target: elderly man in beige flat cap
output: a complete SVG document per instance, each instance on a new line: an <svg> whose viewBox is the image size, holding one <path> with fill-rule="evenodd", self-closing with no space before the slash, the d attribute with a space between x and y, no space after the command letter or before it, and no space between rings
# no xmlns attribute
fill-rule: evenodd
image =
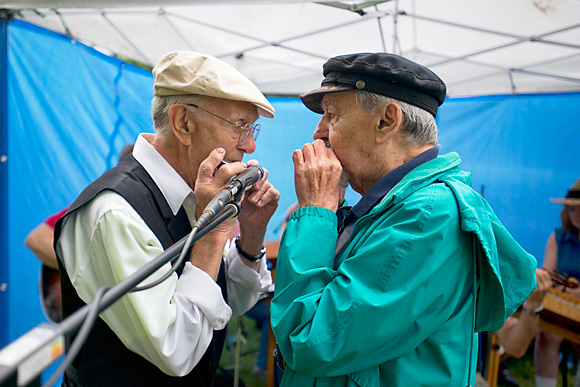
<svg viewBox="0 0 580 387"><path fill-rule="evenodd" d="M274 118L274 109L254 84L232 67L218 59L194 52L174 52L163 57L153 70L155 96L151 105L156 134L139 134L132 154L102 176L81 194L55 228L55 246L62 275L63 315L67 317L93 300L99 288L116 284L156 257L173 244L188 234L210 200L227 185L231 177L244 171L248 166L241 159L255 150L259 125L253 125L259 116ZM244 314L271 285L272 280L264 259L263 241L267 224L278 205L279 193L267 179L267 170L265 176L245 192L239 220L240 234L233 243L229 239L235 220L229 219L195 242L186 261L168 279L149 289L127 294L101 314L78 356L65 372L64 386L211 386L218 365L225 337L225 327L231 316ZM172 268L168 263L144 283L150 283L160 278ZM229 162L218 168L222 161Z"/></svg>

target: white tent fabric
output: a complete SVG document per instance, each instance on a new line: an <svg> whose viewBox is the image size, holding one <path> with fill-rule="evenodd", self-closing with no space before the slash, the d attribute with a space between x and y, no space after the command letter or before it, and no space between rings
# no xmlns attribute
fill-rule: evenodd
<svg viewBox="0 0 580 387"><path fill-rule="evenodd" d="M255 82L264 93L271 95L296 95L320 85L322 65L329 57L346 53L387 51L403 55L431 68L445 80L450 96L580 91L580 0L436 0L404 0L332 2L256 1L188 1L122 0L118 1L60 0L0 0L0 8L9 8L19 18L61 33L108 53L153 65L165 53L176 50L195 50L219 57L233 65Z"/></svg>

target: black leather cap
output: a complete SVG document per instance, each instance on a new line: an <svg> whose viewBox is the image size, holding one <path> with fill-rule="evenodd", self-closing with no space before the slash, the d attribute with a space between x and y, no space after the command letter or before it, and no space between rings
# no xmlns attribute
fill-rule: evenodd
<svg viewBox="0 0 580 387"><path fill-rule="evenodd" d="M317 113L323 114L321 104L324 94L359 89L397 99L421 108L436 116L438 107L443 103L446 95L446 85L434 72L419 64L398 55L386 53L358 53L333 57L326 62L323 67L323 73L325 77L320 88L315 89L300 96L304 104L311 110Z"/></svg>

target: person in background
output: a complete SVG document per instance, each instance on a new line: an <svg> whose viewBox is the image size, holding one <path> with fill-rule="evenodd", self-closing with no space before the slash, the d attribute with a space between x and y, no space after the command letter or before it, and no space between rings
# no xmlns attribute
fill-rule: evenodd
<svg viewBox="0 0 580 387"><path fill-rule="evenodd" d="M271 323L283 360L282 386L465 386L474 384L478 351L477 331L496 331L536 287L534 272L536 261L517 244L482 197L470 187L470 175L459 168L460 158L455 152L439 156L435 116L446 95L445 83L430 70L401 56L385 53L358 53L332 57L324 65L322 86L300 97L310 110L323 115L313 134L314 141L293 152L295 186L299 207L291 216L282 238L277 264L275 295L271 304ZM344 215L344 222L337 217L342 171L348 175L348 182L363 198Z"/></svg>
<svg viewBox="0 0 580 387"><path fill-rule="evenodd" d="M25 246L29 248L41 262L45 266L51 269L58 271L58 266L56 256L53 245L54 239L54 227L56 223L67 211L68 207L67 207L52 215L51 215L31 231L27 236L24 241Z"/></svg>
<svg viewBox="0 0 580 387"><path fill-rule="evenodd" d="M535 269L537 287L523 304L518 318L511 316L506 320L504 326L495 333L500 344L500 348L496 353L498 357L505 355L519 359L525 355L535 336L538 325L540 312L543 308L542 303L545 296L552 286L552 281L548 272L542 269ZM487 368L490 354L489 354L491 342L490 332L482 332L480 339L480 361L475 386L478 387L484 387L488 386L488 382L483 376L483 371L490 372ZM519 385L511 372L507 367L504 361L499 363L497 378L498 385L503 386L516 386ZM489 379L490 375L485 377Z"/></svg>
<svg viewBox="0 0 580 387"><path fill-rule="evenodd" d="M42 306L46 316L52 321L59 323L62 319L62 310L60 280L56 255L53 244L54 242L54 227L56 222L67 212L68 206L58 212L49 216L48 218L33 229L27 236L24 242L25 246L29 248L42 263L40 289ZM133 148L133 144L128 144L122 150L119 157L119 161L129 154L130 154Z"/></svg>
<svg viewBox="0 0 580 387"><path fill-rule="evenodd" d="M212 56L190 51L179 51L164 55L153 69L154 79L152 109L155 133L143 133L138 136L133 152L83 191L55 227L55 248L61 273L63 312L65 317L92 301L100 288L113 285L129 276L188 234L208 204L229 182L232 177L245 171L248 165L242 161L245 155L254 152L260 127L254 123L260 116L274 118L274 109L255 85L230 65ZM228 242L236 219L227 219L196 241L187 253L185 262L173 268L168 262L140 285L156 284L145 290L128 293L100 315L79 354L65 373L64 384L90 386L211 386L218 366L225 338L225 328L232 315L241 315L253 306L272 281L264 259L263 241L268 222L278 205L279 193L268 180L266 170L264 176L243 194L242 209L238 217L240 234L233 243Z"/></svg>
<svg viewBox="0 0 580 387"><path fill-rule="evenodd" d="M54 239L54 227L56 223L67 211L68 207L56 213L51 215L32 230L27 236L24 241L25 246L29 248L41 262L41 267L39 289L41 304L45 316L51 321L57 323L62 321L62 306L61 297L60 278L56 256L53 245Z"/></svg>
<svg viewBox="0 0 580 387"><path fill-rule="evenodd" d="M518 318L509 317L502 328L496 332L498 339L504 350L504 353L512 357L519 358L524 356L533 340L538 326L538 322L540 313L543 308L542 303L546 294L552 286L552 281L548 271L541 269L536 269L535 271L537 286L530 296L522 305L520 314Z"/></svg>
<svg viewBox="0 0 580 387"><path fill-rule="evenodd" d="M561 211L561 225L549 237L546 245L543 264L543 268L551 272L555 272L577 280L580 278L580 177L570 188L565 198L550 198L552 202L564 205ZM563 340L560 336L540 330L537 332L534 356L534 363L536 374L535 379L537 387L555 387L557 383L560 345ZM580 288L566 290L567 294L580 299ZM580 349L579 345L573 345L574 352L580 357ZM575 383L580 387L580 366Z"/></svg>

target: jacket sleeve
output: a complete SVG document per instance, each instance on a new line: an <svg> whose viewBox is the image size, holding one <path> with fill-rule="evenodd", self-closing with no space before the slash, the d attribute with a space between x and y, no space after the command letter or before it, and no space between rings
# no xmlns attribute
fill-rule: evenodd
<svg viewBox="0 0 580 387"><path fill-rule="evenodd" d="M416 195L379 216L362 218L355 228L347 249L334 269L334 251L336 240L336 216L330 211L313 207L297 210L288 223L281 243L276 272L276 293L271 305L272 326L280 349L288 366L297 372L312 376L334 376L347 374L380 364L403 355L414 349L455 314L467 314L473 293L473 260L471 239L461 232L455 203L448 190L428 188L423 194ZM457 340L471 340L472 324L457 332Z"/></svg>

